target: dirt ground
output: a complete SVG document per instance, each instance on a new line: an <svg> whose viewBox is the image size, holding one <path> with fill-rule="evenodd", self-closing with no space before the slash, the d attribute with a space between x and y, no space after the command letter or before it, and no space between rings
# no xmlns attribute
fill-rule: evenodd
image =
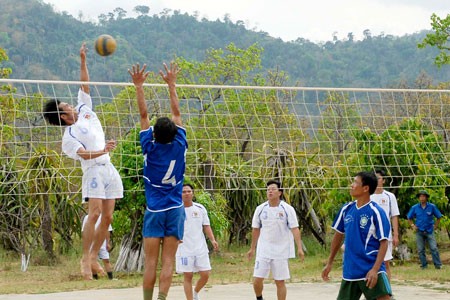
<svg viewBox="0 0 450 300"><path fill-rule="evenodd" d="M127 289L90 290L60 293L32 295L28 294L14 295L15 294L0 295L0 300L83 300L87 299L104 300L142 299L142 288L125 288ZM288 300L300 299L331 300L336 298L339 287L339 283L288 283ZM205 288L200 294L202 300L222 300L245 299L254 299L253 289L251 284L232 284L228 285L216 285ZM416 286L398 285L393 285L395 299L416 300L430 299L437 300L450 299L450 284L446 287L442 287L438 290ZM276 290L274 284L266 284L264 291L264 299L269 300L276 300ZM168 299L184 299L183 286L175 286L171 288Z"/></svg>

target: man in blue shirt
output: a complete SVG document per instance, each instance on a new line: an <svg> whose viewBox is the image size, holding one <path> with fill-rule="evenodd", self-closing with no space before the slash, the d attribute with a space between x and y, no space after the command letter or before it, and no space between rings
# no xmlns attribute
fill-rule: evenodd
<svg viewBox="0 0 450 300"><path fill-rule="evenodd" d="M168 85L172 118L162 117L158 118L154 126L150 126L143 86L149 72L145 72L146 64L141 69L139 64L132 66L132 70L128 70L135 86L141 126L140 141L144 158L144 178L146 201L147 206L144 218L143 230L145 259L144 270L143 288L144 300L151 300L156 279L156 273L161 246L161 255L162 265L159 278L159 287L158 300L165 300L171 285L176 252L179 243L183 238L185 214L182 199L182 192L185 169L185 164L187 148L186 131L182 126L181 116L176 88L176 81L177 75L180 70L175 63L171 63L169 68L164 64L165 72L159 71L160 75Z"/></svg>
<svg viewBox="0 0 450 300"><path fill-rule="evenodd" d="M331 245L330 254L327 263L322 272L323 280L328 281L334 259L344 241L345 249L343 263L343 275L337 300L359 300L362 293L368 299L387 300L392 295L391 288L385 269L384 258L387 250L390 231L389 220L381 207L370 199L370 195L374 193L377 187L377 178L373 172L359 172L351 185L350 195L356 200L346 204L342 207L335 219L332 226L335 232Z"/></svg>
<svg viewBox="0 0 450 300"><path fill-rule="evenodd" d="M421 190L417 195L419 203L411 207L411 208L407 215L408 220L411 226L416 232L416 241L419 258L421 262L421 268L423 269L427 268L427 261L425 251L425 242L428 242L434 265L436 269L441 269L442 265L440 258L434 233L434 229L438 228L442 215L438 208L433 203L428 203L429 193L425 190ZM413 219L415 219L415 223L414 225ZM436 223L434 220L436 217Z"/></svg>

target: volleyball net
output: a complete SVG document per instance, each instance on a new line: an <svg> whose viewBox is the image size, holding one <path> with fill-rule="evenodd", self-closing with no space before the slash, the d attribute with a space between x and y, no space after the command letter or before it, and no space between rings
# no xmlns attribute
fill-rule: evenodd
<svg viewBox="0 0 450 300"><path fill-rule="evenodd" d="M449 178L450 90L376 89L282 87L189 85L177 85L183 122L187 131L188 147L186 177L199 188L218 192L229 189L264 190L266 180L274 178L281 180L286 191L298 189L325 197L340 197L347 194L350 183L357 171L383 169L388 176L387 187L398 192L413 195L417 189L428 188L438 190L440 197L444 197ZM72 195L81 192L81 173L79 163L66 157L61 151L63 128L48 125L43 118L43 106L52 97L75 105L80 82L43 81L0 79L0 154L1 168L0 197L22 196L29 197L38 194ZM119 145L111 154L113 162L127 183L125 189L141 190L143 186L135 181L142 173L143 160L138 139L139 119L134 87L128 83L89 82L95 110L103 125L107 139L115 139ZM145 84L145 95L152 123L159 116L170 116L168 90L165 84Z"/></svg>

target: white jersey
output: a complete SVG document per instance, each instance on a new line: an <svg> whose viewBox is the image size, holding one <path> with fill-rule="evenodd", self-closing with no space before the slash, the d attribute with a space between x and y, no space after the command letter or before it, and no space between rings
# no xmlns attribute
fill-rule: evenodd
<svg viewBox="0 0 450 300"><path fill-rule="evenodd" d="M203 225L210 225L210 221L208 216L207 211L203 205L195 202L189 207L185 207L185 214L186 216L184 226L184 234L183 238L182 243L179 244L176 256L181 256L185 257L192 256L199 256L204 255L209 253L203 229Z"/></svg>
<svg viewBox="0 0 450 300"><path fill-rule="evenodd" d="M89 151L103 150L106 144L104 132L101 124L96 114L92 109L92 100L89 94L86 93L80 89L78 93L78 102L76 109L78 112L78 120L72 125L66 127L63 137L62 145L62 149L64 153L73 159L81 161L81 165L83 172L90 167L96 164L106 164L110 162L110 157L108 153L94 159L84 160L77 153L78 150L83 147Z"/></svg>
<svg viewBox="0 0 450 300"><path fill-rule="evenodd" d="M256 256L261 258L274 259L286 259L295 257L295 251L294 238L291 229L299 226L295 209L284 201L280 201L280 204L276 207L270 207L268 201L266 202L258 206L255 211L252 222L252 228L260 228L260 235L257 243Z"/></svg>
<svg viewBox="0 0 450 300"><path fill-rule="evenodd" d="M383 190L382 193L378 194L375 193L370 196L371 201L373 201L379 205L382 208L386 215L392 228L391 219L391 218L395 216L399 216L400 214L396 197L393 193L389 192L390 191ZM392 240L392 231L389 236L389 240Z"/></svg>

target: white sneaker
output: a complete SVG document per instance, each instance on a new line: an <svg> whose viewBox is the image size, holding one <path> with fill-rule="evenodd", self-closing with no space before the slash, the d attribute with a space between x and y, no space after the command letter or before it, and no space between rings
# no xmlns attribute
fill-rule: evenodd
<svg viewBox="0 0 450 300"><path fill-rule="evenodd" d="M197 292L193 291L193 300L200 300L199 294Z"/></svg>

